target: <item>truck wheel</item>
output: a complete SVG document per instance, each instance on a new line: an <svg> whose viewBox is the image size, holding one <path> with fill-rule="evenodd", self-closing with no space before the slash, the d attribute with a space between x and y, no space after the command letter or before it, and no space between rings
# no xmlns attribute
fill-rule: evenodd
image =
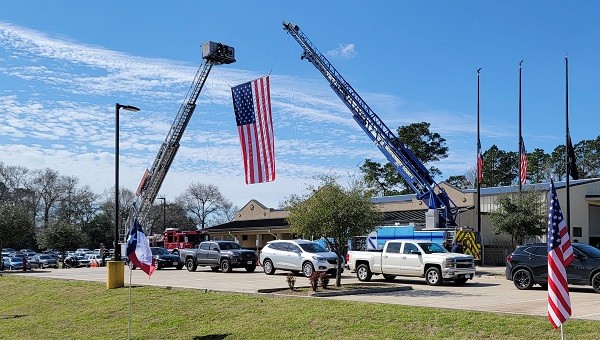
<svg viewBox="0 0 600 340"><path fill-rule="evenodd" d="M275 269L271 260L267 259L263 261L263 267L264 273L268 275L272 275L275 273Z"/></svg>
<svg viewBox="0 0 600 340"><path fill-rule="evenodd" d="M256 268L256 264L252 264L254 265L247 265L245 268L247 272L254 272Z"/></svg>
<svg viewBox="0 0 600 340"><path fill-rule="evenodd" d="M530 289L533 285L533 278L531 273L526 269L518 269L513 275L513 282L515 286L516 287L520 290L525 290Z"/></svg>
<svg viewBox="0 0 600 340"><path fill-rule="evenodd" d="M384 279L387 281L393 281L395 279L396 275L383 274Z"/></svg>
<svg viewBox="0 0 600 340"><path fill-rule="evenodd" d="M219 266L211 266L210 269L215 272L219 271L220 270Z"/></svg>
<svg viewBox="0 0 600 340"><path fill-rule="evenodd" d="M227 259L223 259L220 266L222 271L228 273L232 271L232 266L231 268L230 261Z"/></svg>
<svg viewBox="0 0 600 340"><path fill-rule="evenodd" d="M310 277L313 272L314 272L314 267L312 263L310 262L305 262L302 267L303 270L302 270L305 277Z"/></svg>
<svg viewBox="0 0 600 340"><path fill-rule="evenodd" d="M370 281L372 274L368 265L366 264L361 264L357 267L356 272L357 278L361 281Z"/></svg>
<svg viewBox="0 0 600 340"><path fill-rule="evenodd" d="M591 281L592 288L593 288L595 292L600 293L600 271L593 276L593 277Z"/></svg>
<svg viewBox="0 0 600 340"><path fill-rule="evenodd" d="M428 285L436 286L440 285L444 282L443 281L442 275L440 269L436 267L431 267L426 271L425 276L426 281Z"/></svg>
<svg viewBox="0 0 600 340"><path fill-rule="evenodd" d="M195 271L197 269L197 265L194 260L193 258L188 258L185 263L186 267L187 270L191 272Z"/></svg>

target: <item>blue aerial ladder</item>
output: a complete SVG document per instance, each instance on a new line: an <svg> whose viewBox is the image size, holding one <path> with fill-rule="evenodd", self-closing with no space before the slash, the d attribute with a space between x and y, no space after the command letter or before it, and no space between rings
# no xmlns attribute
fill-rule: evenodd
<svg viewBox="0 0 600 340"><path fill-rule="evenodd" d="M439 227L451 227L456 226L455 218L458 210L445 191L435 182L430 173L412 151L405 146L383 122L325 57L310 41L297 25L289 22L283 22L283 27L300 45L304 49L301 59L306 59L310 62L319 70L329 83L333 90L353 113L353 117L358 124L373 141L411 188L416 194L417 199L424 201L430 209L437 211L439 215Z"/></svg>

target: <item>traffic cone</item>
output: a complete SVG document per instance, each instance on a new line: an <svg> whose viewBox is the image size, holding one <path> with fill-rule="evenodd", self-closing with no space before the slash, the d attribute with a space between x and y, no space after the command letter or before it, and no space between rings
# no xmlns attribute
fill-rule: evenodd
<svg viewBox="0 0 600 340"><path fill-rule="evenodd" d="M91 267L98 267L98 264L96 260L92 260L91 265Z"/></svg>

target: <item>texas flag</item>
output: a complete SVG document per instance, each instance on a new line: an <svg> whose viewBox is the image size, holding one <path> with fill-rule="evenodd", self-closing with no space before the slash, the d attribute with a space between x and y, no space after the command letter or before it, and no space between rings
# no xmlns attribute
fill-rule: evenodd
<svg viewBox="0 0 600 340"><path fill-rule="evenodd" d="M153 264L153 259L151 250L149 245L149 241L144 233L138 220L135 218L127 240L127 257L135 267L139 267L141 269L150 277L155 270L155 266Z"/></svg>

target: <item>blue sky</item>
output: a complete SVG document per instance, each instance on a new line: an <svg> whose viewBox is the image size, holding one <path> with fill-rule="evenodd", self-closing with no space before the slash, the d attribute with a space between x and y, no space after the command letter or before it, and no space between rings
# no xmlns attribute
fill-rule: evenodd
<svg viewBox="0 0 600 340"><path fill-rule="evenodd" d="M356 174L365 157L384 162L383 156L353 120L351 115L311 63L300 60L301 48L281 27L284 20L295 22L391 129L423 120L448 140L449 157L435 164L444 173L439 179L462 174L475 164L477 68L481 67L481 140L484 151L494 144L505 150L518 150L518 62L523 59L523 136L529 152L538 147L550 152L564 140L565 80L564 56L569 55L569 114L573 142L597 137L600 78L600 26L596 24L600 7L595 2L527 1L478 2L464 1L327 1L267 2L231 1L221 2L189 1L22 1L4 3L0 15L0 160L9 165L21 165L32 169L53 168L100 193L114 185L114 103L140 106L140 113L120 113L120 185L135 190L145 168L150 167L201 62L201 43L212 40L235 47L237 63L217 67L211 72L173 164L159 195L172 200L193 182L213 183L239 207L254 198L273 208L292 193L301 194L317 173L337 173L344 179ZM274 183L245 185L229 87L271 73L272 100L276 141L277 177Z"/></svg>

